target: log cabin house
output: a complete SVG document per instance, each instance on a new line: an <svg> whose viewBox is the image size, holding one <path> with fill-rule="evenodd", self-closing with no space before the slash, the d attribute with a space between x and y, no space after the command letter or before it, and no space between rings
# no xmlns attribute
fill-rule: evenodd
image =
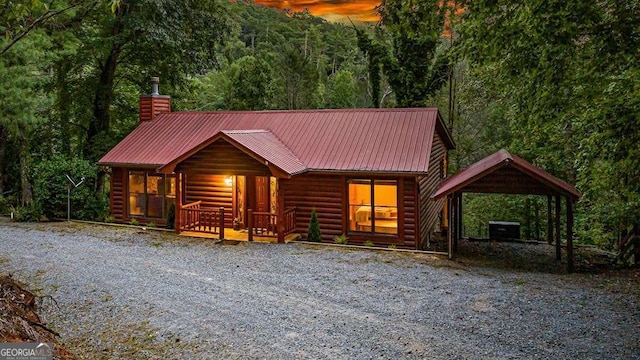
<svg viewBox="0 0 640 360"><path fill-rule="evenodd" d="M110 172L110 193L111 213L117 222L127 223L134 219L142 224L151 222L163 226L171 207L175 208L175 230L179 232L224 234L225 228L245 229L248 240L255 235L276 237L282 243L291 233L305 236L313 208L317 211L323 241L332 243L335 236L346 234L351 244L370 242L382 246L394 245L399 248L420 249L425 246L443 209L445 199L435 200L430 198L446 174L448 149L454 149L454 143L436 108L308 110L301 111L171 112L170 97L158 95L156 79L152 94L140 97L139 125L98 162Z"/></svg>

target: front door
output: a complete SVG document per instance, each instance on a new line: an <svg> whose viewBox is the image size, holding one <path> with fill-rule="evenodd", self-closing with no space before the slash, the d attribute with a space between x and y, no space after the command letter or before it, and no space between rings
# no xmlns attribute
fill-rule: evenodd
<svg viewBox="0 0 640 360"><path fill-rule="evenodd" d="M256 212L270 212L270 207L269 205L270 201L269 193L270 195L269 188L269 177L263 176L258 176L255 178L256 188L255 200L256 202Z"/></svg>

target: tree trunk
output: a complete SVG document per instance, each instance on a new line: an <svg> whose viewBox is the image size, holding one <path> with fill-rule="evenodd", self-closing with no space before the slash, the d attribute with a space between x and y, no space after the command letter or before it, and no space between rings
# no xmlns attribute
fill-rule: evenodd
<svg viewBox="0 0 640 360"><path fill-rule="evenodd" d="M90 161L97 161L102 154L96 151L100 144L96 144L99 136L108 134L110 127L110 108L112 103L113 97L115 76L119 58L125 43L122 39L118 39L117 36L123 33L125 26L123 20L128 11L128 4L122 0L116 11L114 23L112 29L112 35L114 38L109 54L102 66L99 81L95 91L93 103L93 116L87 131L87 141L85 151L85 158ZM105 172L99 170L96 180L96 188L101 192L103 188Z"/></svg>
<svg viewBox="0 0 640 360"><path fill-rule="evenodd" d="M124 44L122 40L117 38L124 30L123 18L127 12L128 6L123 0L117 9L112 31L112 35L114 39L108 56L102 65L99 81L95 91L93 103L93 116L89 125L87 133L87 149L85 149L85 155L88 159L97 161L95 153L91 151L95 145L96 137L101 134L105 134L109 131L110 125L110 115L109 111L112 103L113 97L115 75L119 57L122 51Z"/></svg>
<svg viewBox="0 0 640 360"><path fill-rule="evenodd" d="M18 132L20 160L20 171L21 193L21 197L20 202L22 206L28 206L32 204L33 198L31 185L29 177L30 151L26 134L26 127L21 123L18 128Z"/></svg>
<svg viewBox="0 0 640 360"><path fill-rule="evenodd" d="M70 93L66 85L65 80L70 68L70 64L67 58L63 58L57 66L56 76L57 76L58 95L59 123L59 129L60 133L59 138L59 144L61 153L67 157L71 157L71 138L69 122L70 124L70 111L69 107L72 101L70 98Z"/></svg>
<svg viewBox="0 0 640 360"><path fill-rule="evenodd" d="M7 129L5 125L0 125L0 197L4 192L4 177L5 159L7 140Z"/></svg>

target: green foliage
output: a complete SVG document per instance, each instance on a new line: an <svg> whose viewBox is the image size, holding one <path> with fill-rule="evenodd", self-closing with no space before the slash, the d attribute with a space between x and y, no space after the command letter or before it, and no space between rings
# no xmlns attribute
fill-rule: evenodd
<svg viewBox="0 0 640 360"><path fill-rule="evenodd" d="M84 160L74 159L67 159L60 156L55 156L49 160L42 161L33 168L33 175L34 203L40 213L50 219L67 217L67 191L69 183L65 175L68 175L78 183L83 176L85 179L83 184L71 190L71 199L72 219L101 220L108 214L108 200L105 195L94 191L95 175L97 171L96 166Z"/></svg>
<svg viewBox="0 0 640 360"><path fill-rule="evenodd" d="M131 218L129 223L131 224L129 225L137 226L139 225L139 221L135 218Z"/></svg>
<svg viewBox="0 0 640 360"><path fill-rule="evenodd" d="M8 214L10 211L10 204L9 200L5 197L1 195L0 196L0 214Z"/></svg>
<svg viewBox="0 0 640 360"><path fill-rule="evenodd" d="M36 206L32 204L28 206L20 206L11 210L14 215L14 221L21 222L36 222L40 220L41 216L40 212Z"/></svg>
<svg viewBox="0 0 640 360"><path fill-rule="evenodd" d="M104 222L107 223L114 223L115 221L115 217L111 215L107 215L106 217L105 215Z"/></svg>
<svg viewBox="0 0 640 360"><path fill-rule="evenodd" d="M337 244L346 245L348 242L348 237L344 234L337 236L334 237L334 242Z"/></svg>
<svg viewBox="0 0 640 360"><path fill-rule="evenodd" d="M432 95L446 83L449 62L449 58L439 45L441 35L444 31L444 20L449 9L440 0L383 0L378 9L384 30L390 35L392 41L390 55L384 59L383 65L385 73L394 92L399 107L420 107L425 106L427 97Z"/></svg>
<svg viewBox="0 0 640 360"><path fill-rule="evenodd" d="M601 2L567 1L535 1L519 4L506 1L481 1L464 1L465 11L456 27L460 34L457 52L470 68L464 70L465 86L459 88L461 105L483 116L456 119L459 137L470 144L475 140L465 136L465 129L485 129L483 134L476 133L487 146L482 149L465 148L468 153L488 153L491 147L505 147L555 175L576 185L584 194L577 205L576 232L580 241L614 249L625 230L640 222L640 180L639 132L633 127L640 115L638 76L640 72L640 60L637 55L640 49L640 4L607 0ZM466 166L473 156L463 155L459 166Z"/></svg>
<svg viewBox="0 0 640 360"><path fill-rule="evenodd" d="M370 240L366 240L363 244L363 246L368 247L373 247L374 245L374 243Z"/></svg>
<svg viewBox="0 0 640 360"><path fill-rule="evenodd" d="M157 227L155 223L156 222L150 221L152 222L149 222L145 225L150 228L154 228Z"/></svg>
<svg viewBox="0 0 640 360"><path fill-rule="evenodd" d="M322 242L321 233L321 232L318 219L316 211L314 207L311 214L311 218L309 223L307 237L307 241L314 242Z"/></svg>
<svg viewBox="0 0 640 360"><path fill-rule="evenodd" d="M175 225L175 204L171 204L168 210L167 214L166 223L165 227L168 229L174 229Z"/></svg>
<svg viewBox="0 0 640 360"><path fill-rule="evenodd" d="M264 60L256 58L252 56L245 56L232 64L228 70L230 81L230 88L227 93L228 97L227 103L230 110L259 110L266 109L270 107L273 95L272 86L273 77L270 65Z"/></svg>
<svg viewBox="0 0 640 360"><path fill-rule="evenodd" d="M352 73L348 70L341 70L329 77L329 87L328 108L353 108L356 103L356 83Z"/></svg>
<svg viewBox="0 0 640 360"><path fill-rule="evenodd" d="M397 246L394 244L390 244L388 247L388 249L397 249Z"/></svg>

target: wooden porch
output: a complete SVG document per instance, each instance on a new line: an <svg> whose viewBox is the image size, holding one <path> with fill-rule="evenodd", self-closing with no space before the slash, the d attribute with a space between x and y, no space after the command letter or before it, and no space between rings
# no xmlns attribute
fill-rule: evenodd
<svg viewBox="0 0 640 360"><path fill-rule="evenodd" d="M225 219L233 213L223 207L217 208L203 208L201 200L184 205L180 206L177 216L177 232L190 236L196 236L232 240L259 241L284 243L295 240L300 235L294 234L296 222L296 207L275 213L247 211L247 229L232 229L225 226Z"/></svg>
<svg viewBox="0 0 640 360"><path fill-rule="evenodd" d="M224 240L244 241L248 241L248 230L242 230L224 229ZM201 232L191 231L182 231L179 235L191 237L206 238L211 239L220 240L219 234ZM277 237L269 236L253 236L252 241L256 242L267 243L278 243ZM290 233L284 237L284 243L288 243L299 240L301 236L295 233Z"/></svg>

